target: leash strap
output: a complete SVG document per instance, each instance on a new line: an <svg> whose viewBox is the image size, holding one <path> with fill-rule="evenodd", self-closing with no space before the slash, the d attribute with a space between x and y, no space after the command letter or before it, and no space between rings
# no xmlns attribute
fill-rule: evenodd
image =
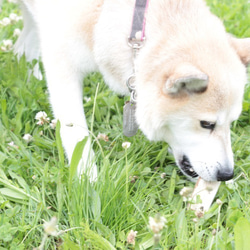
<svg viewBox="0 0 250 250"><path fill-rule="evenodd" d="M136 99L135 84L136 64L135 62L138 55L140 49L143 47L145 39L145 35L146 13L149 1L150 0L135 0L135 4L133 18L131 32L129 37L128 38L128 45L132 48L133 54L133 74L128 78L126 83L129 90L131 94L131 100L130 98L131 103L136 103Z"/></svg>
<svg viewBox="0 0 250 250"><path fill-rule="evenodd" d="M132 41L136 40L137 41L143 41L145 37L145 13L146 13L149 1L150 0L136 0L135 3L134 13L133 18L132 26L130 35L129 40Z"/></svg>
<svg viewBox="0 0 250 250"><path fill-rule="evenodd" d="M135 62L140 49L143 46L145 38L145 15L148 5L149 0L135 0L135 5L132 26L130 35L128 39L128 45L132 48L133 54L133 74L128 78L126 83L129 90L131 94L129 103L128 101L124 106L123 113L123 131L125 136L129 137L133 136L137 133L138 127L135 116L136 106L136 91L135 84L136 64Z"/></svg>

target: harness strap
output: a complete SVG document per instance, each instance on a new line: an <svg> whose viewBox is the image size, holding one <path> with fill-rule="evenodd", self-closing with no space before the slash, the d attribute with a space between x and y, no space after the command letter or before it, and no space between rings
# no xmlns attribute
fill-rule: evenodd
<svg viewBox="0 0 250 250"><path fill-rule="evenodd" d="M149 1L150 0L136 0L135 3L134 13L133 18L132 26L130 35L129 37L130 41L134 41L135 40L139 41L143 41L145 37L145 13L146 13Z"/></svg>

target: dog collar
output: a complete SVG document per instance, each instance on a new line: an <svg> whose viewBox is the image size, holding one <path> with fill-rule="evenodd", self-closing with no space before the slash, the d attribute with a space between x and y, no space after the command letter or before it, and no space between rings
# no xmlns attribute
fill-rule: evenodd
<svg viewBox="0 0 250 250"><path fill-rule="evenodd" d="M136 103L136 97L135 76L137 71L136 68L136 59L140 50L144 44L145 38L145 29L146 19L145 15L148 7L149 0L136 0L135 3L133 18L131 31L130 35L128 39L128 45L132 48L133 54L133 72L131 76L127 79L126 83L130 93L130 100L124 105L123 116L123 131L124 135L129 137L133 136L137 133L138 127L138 123L137 125L135 117Z"/></svg>

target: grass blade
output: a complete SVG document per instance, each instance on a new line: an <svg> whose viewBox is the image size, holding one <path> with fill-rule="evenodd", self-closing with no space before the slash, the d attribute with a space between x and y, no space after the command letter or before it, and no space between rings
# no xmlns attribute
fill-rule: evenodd
<svg viewBox="0 0 250 250"><path fill-rule="evenodd" d="M248 250L250 246L250 223L246 218L242 217L237 221L237 222L234 228L235 236L235 249L238 250Z"/></svg>

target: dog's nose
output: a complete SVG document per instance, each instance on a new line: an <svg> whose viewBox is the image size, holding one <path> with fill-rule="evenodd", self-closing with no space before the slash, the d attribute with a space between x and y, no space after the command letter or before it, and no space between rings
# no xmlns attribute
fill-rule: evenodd
<svg viewBox="0 0 250 250"><path fill-rule="evenodd" d="M218 171L217 176L217 181L226 181L232 179L234 175L234 171L233 170L231 171Z"/></svg>

